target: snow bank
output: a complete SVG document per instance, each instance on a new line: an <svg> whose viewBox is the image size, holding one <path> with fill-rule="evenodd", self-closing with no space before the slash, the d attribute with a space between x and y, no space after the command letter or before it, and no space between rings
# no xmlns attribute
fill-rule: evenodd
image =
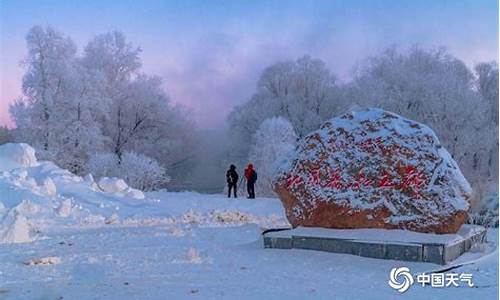
<svg viewBox="0 0 500 300"><path fill-rule="evenodd" d="M37 161L34 149L26 144L12 144L0 145L0 243L16 243L29 242L35 239L33 235L33 228L40 230L51 230L63 226L102 226L116 223L119 219L117 215L113 215L122 205L126 205L129 199L144 199L145 195L140 191L130 188L122 179L104 179L100 181L100 188L94 181L93 177L89 175L84 179L69 172L48 161Z"/></svg>
<svg viewBox="0 0 500 300"><path fill-rule="evenodd" d="M253 201L240 200L234 201L221 196L192 193L170 193L163 191L147 193L129 187L124 180L117 178L102 178L97 184L91 174L83 178L61 168L49 161L36 161L33 148L25 144L0 145L0 244L28 242L73 228L96 228L110 226L148 226L185 224L203 227L214 227L237 226L250 223L258 224L264 227L273 227L286 221L283 216L281 203L275 199L257 199ZM185 232L178 230L171 235L182 236Z"/></svg>
<svg viewBox="0 0 500 300"><path fill-rule="evenodd" d="M26 217L19 212L15 209L13 209L4 217L1 223L0 230L0 243L22 243L34 241L34 237L32 235L32 229Z"/></svg>
<svg viewBox="0 0 500 300"><path fill-rule="evenodd" d="M0 146L0 171L9 171L18 168L36 166L37 164L37 160L35 154L35 150L30 146L26 144L22 143L17 144L15 143L8 143Z"/></svg>

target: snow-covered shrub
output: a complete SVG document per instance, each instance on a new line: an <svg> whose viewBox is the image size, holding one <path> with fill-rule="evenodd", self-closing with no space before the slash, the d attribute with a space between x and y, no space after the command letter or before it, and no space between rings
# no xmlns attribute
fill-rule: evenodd
<svg viewBox="0 0 500 300"><path fill-rule="evenodd" d="M132 152L125 152L120 161L116 155L108 153L104 154L99 154L92 156L87 164L87 170L98 178L105 177L116 177L123 178L131 187L146 191L157 189L162 187L169 182L170 178L166 173L166 170L154 159L141 154L139 154Z"/></svg>
<svg viewBox="0 0 500 300"><path fill-rule="evenodd" d="M275 195L272 188L272 181L276 167L276 163L287 157L290 152L294 150L297 138L296 134L293 127L289 121L282 117L275 117L264 120L257 131L254 136L254 144L250 151L249 159L254 165L258 174L257 190L260 195L269 196Z"/></svg>
<svg viewBox="0 0 500 300"><path fill-rule="evenodd" d="M123 155L120 167L123 173L121 177L133 187L147 191L160 187L170 181L170 177L166 175L166 171L156 160L143 155L131 152L127 152Z"/></svg>
<svg viewBox="0 0 500 300"><path fill-rule="evenodd" d="M113 177L117 172L118 161L118 157L114 154L110 153L100 153L102 154L97 154L90 157L89 161L87 163L87 171L91 173L94 177L98 178L105 177Z"/></svg>
<svg viewBox="0 0 500 300"><path fill-rule="evenodd" d="M487 197L483 198L480 202L477 208L473 211L469 213L469 218L468 223L473 224L481 225L487 227L497 227L498 229L499 223L499 196L498 192L492 194Z"/></svg>

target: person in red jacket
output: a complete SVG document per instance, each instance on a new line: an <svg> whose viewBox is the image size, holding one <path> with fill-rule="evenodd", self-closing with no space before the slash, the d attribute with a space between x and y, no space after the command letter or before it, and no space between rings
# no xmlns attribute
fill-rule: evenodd
<svg viewBox="0 0 500 300"><path fill-rule="evenodd" d="M257 179L257 174L253 167L253 164L249 163L247 167L244 172L244 175L247 181L247 186L248 198L250 199L254 199L255 197L255 183Z"/></svg>

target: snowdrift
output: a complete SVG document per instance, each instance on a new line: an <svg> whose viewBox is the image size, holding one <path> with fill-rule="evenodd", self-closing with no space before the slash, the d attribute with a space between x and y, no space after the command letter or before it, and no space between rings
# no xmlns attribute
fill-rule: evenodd
<svg viewBox="0 0 500 300"><path fill-rule="evenodd" d="M40 237L37 233L42 229L57 223L74 224L98 222L103 220L112 215L109 208L111 203L116 202L116 198L132 201L138 199L144 199L144 195L141 191L130 188L122 179L114 178L103 178L98 186L90 175L84 179L58 167L50 161L37 161L34 149L26 144L9 143L0 146L0 243L19 243L32 241ZM119 203L115 203L114 211Z"/></svg>
<svg viewBox="0 0 500 300"><path fill-rule="evenodd" d="M211 227L234 226L250 223L254 223L264 227L287 226L281 205L278 200L265 199L253 201L231 201L216 195L204 195L196 193L183 193L151 192L146 194L130 187L122 179L103 177L96 183L91 173L82 178L47 161L37 161L34 149L27 144L8 144L0 146L0 243L19 243L33 241L69 228L95 228L103 226L178 226L191 225Z"/></svg>
<svg viewBox="0 0 500 300"><path fill-rule="evenodd" d="M114 194L121 197L125 196L129 196L133 198L140 199L144 199L144 195L142 191L129 187L123 179L112 177L114 178L104 177L99 180L98 186L105 192Z"/></svg>
<svg viewBox="0 0 500 300"><path fill-rule="evenodd" d="M9 171L13 169L20 168L24 168L38 165L37 164L37 160L35 156L35 150L27 144L22 143L18 144L12 143L8 143L0 146L0 171Z"/></svg>

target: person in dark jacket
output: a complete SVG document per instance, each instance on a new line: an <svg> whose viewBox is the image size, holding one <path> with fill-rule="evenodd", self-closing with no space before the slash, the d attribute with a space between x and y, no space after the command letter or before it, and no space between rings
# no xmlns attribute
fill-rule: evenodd
<svg viewBox="0 0 500 300"><path fill-rule="evenodd" d="M237 198L237 185L239 177L236 171L236 169L235 165L231 164L229 168L226 173L226 179L228 186L228 198L232 197L231 196L231 190L235 191L234 192L234 198Z"/></svg>
<svg viewBox="0 0 500 300"><path fill-rule="evenodd" d="M257 179L257 174L253 167L253 164L250 163L245 170L244 174L247 181L247 186L248 198L251 199L255 199L255 183Z"/></svg>

